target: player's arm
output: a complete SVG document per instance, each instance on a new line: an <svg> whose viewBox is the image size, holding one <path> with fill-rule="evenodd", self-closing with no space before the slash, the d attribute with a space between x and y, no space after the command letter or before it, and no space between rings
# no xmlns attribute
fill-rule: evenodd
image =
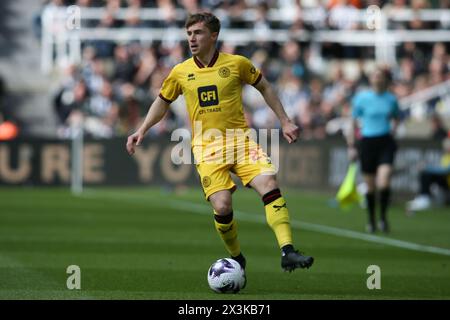
<svg viewBox="0 0 450 320"><path fill-rule="evenodd" d="M362 107L363 103L362 101L363 97L361 93L357 93L353 98L351 102L351 109L352 107L351 114L350 127L345 136L348 148L348 156L349 160L353 162L357 160L358 156L357 148L356 147L357 137L358 123L357 119L361 118L363 115Z"/></svg>
<svg viewBox="0 0 450 320"><path fill-rule="evenodd" d="M267 80L263 76L260 81L254 87L261 93L265 100L267 104L274 112L280 121L282 127L283 135L288 142L291 143L296 141L299 135L299 130L297 126L290 120L286 113L278 96L275 92L273 88Z"/></svg>
<svg viewBox="0 0 450 320"><path fill-rule="evenodd" d="M349 127L348 133L346 137L348 149L348 156L350 161L356 161L358 156L358 155L356 147L356 135L358 124L356 119L352 117L350 124L350 129Z"/></svg>
<svg viewBox="0 0 450 320"><path fill-rule="evenodd" d="M398 118L392 118L391 123L391 134L394 138L396 135L396 133L400 122Z"/></svg>
<svg viewBox="0 0 450 320"><path fill-rule="evenodd" d="M391 134L394 138L396 135L396 134L400 121L400 108L398 102L399 101L395 98L394 102L393 113L391 119Z"/></svg>
<svg viewBox="0 0 450 320"><path fill-rule="evenodd" d="M135 146L139 146L144 137L148 130L162 119L166 113L168 109L169 103L159 97L157 97L150 107L148 112L144 121L138 130L133 134L129 136L127 142L126 147L129 154L131 155L135 153Z"/></svg>

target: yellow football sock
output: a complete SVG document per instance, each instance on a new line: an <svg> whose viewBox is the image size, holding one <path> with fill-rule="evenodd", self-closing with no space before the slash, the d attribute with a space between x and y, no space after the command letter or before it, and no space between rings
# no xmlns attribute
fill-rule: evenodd
<svg viewBox="0 0 450 320"><path fill-rule="evenodd" d="M221 223L216 220L220 220L224 216L222 216L215 215L215 219L214 221L216 230L223 241L227 250L233 258L237 256L241 253L240 244L237 237L237 223L231 216L231 221L227 223Z"/></svg>
<svg viewBox="0 0 450 320"><path fill-rule="evenodd" d="M271 201L270 196L264 200L265 204L266 218L268 224L272 229L276 236L279 247L281 248L286 245L293 243L292 239L292 235L289 218L289 213L284 199L278 192L278 197L275 196L275 200Z"/></svg>

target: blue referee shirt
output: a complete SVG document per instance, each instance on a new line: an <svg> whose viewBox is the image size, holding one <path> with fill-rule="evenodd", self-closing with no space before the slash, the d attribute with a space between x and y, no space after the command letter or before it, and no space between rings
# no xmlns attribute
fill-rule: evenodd
<svg viewBox="0 0 450 320"><path fill-rule="evenodd" d="M368 91L363 91L356 94L352 101L352 114L353 118L360 119L362 123L362 137L373 137L382 136L390 133L391 129L390 119L399 117L399 108L397 98L392 94L386 91L382 93L378 93L372 90L366 90Z"/></svg>

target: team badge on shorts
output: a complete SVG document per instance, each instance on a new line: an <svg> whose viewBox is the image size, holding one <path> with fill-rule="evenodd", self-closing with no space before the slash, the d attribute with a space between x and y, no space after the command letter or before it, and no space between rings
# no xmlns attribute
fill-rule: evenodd
<svg viewBox="0 0 450 320"><path fill-rule="evenodd" d="M230 75L230 69L227 67L223 67L221 68L220 68L218 72L220 77L225 78L229 77Z"/></svg>
<svg viewBox="0 0 450 320"><path fill-rule="evenodd" d="M206 188L210 186L211 184L211 178L208 176L204 176L202 179L202 184L204 188Z"/></svg>

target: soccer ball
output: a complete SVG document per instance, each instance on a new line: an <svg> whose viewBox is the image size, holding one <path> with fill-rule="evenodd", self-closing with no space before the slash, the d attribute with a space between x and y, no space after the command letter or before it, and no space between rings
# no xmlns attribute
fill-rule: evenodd
<svg viewBox="0 0 450 320"><path fill-rule="evenodd" d="M224 258L218 260L212 264L208 271L207 278L210 288L214 291L218 293L236 293L245 287L246 283L246 279L245 272L242 268L238 262L230 258Z"/></svg>

